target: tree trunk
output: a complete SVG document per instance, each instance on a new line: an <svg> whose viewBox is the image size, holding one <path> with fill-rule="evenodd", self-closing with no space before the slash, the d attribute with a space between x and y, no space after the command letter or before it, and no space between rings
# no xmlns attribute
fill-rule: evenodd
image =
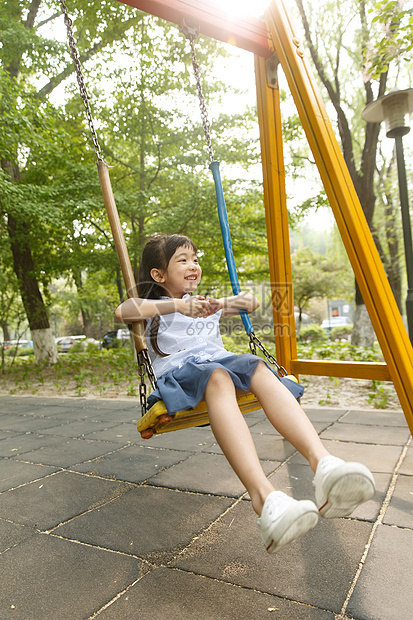
<svg viewBox="0 0 413 620"><path fill-rule="evenodd" d="M84 297L83 290L83 286L82 273L80 269L78 271L74 270L73 277L77 291L80 304L80 311L82 318L83 329L83 333L88 337L93 337L93 328L92 321L89 310L84 307L83 299Z"/></svg>
<svg viewBox="0 0 413 620"><path fill-rule="evenodd" d="M354 325L351 337L351 344L355 346L359 346L372 347L375 339L375 333L366 307L363 302L356 305L356 308L354 320Z"/></svg>
<svg viewBox="0 0 413 620"><path fill-rule="evenodd" d="M9 330L8 325L6 322L1 322L0 326L2 330L3 334L3 342L9 341L11 339Z"/></svg>
<svg viewBox="0 0 413 620"><path fill-rule="evenodd" d="M15 272L17 277L21 296L28 320L34 347L35 358L37 362L46 361L52 364L58 361L57 349L49 323L48 315L35 273L34 261L29 244L27 223L21 222L13 215L9 213L7 223Z"/></svg>

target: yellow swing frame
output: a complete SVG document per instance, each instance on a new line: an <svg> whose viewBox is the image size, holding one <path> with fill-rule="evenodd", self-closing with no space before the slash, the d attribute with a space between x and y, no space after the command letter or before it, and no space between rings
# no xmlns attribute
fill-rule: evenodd
<svg viewBox="0 0 413 620"><path fill-rule="evenodd" d="M273 290L273 309L276 351L279 362L289 373L393 381L409 427L413 434L413 350L375 245L310 67L285 0L273 0L265 12L265 19L243 18L228 19L224 12L206 0L118 0L146 12L179 25L185 17L199 23L200 33L241 47L255 54L258 118L260 127L262 160L264 180L264 197L267 225L270 274ZM286 77L352 267L385 359L385 363L371 363L298 359L294 323L294 310L282 139L280 101L277 76L275 68L280 63ZM120 223L115 221L117 214L106 165L98 156L98 167L102 190L129 298L136 295L136 289ZM136 323L132 329L138 354L146 351L143 325Z"/></svg>

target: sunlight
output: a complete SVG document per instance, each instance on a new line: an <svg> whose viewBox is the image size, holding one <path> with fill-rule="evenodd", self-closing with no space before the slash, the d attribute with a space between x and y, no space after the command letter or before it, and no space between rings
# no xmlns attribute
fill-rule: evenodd
<svg viewBox="0 0 413 620"><path fill-rule="evenodd" d="M252 16L253 17L259 17L263 16L265 10L270 3L271 0L222 0L219 4L220 8L226 12L229 18Z"/></svg>

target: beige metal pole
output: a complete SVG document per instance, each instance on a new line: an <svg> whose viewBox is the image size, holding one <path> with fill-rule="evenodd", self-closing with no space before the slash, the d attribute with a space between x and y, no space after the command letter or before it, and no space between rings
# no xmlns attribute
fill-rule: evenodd
<svg viewBox="0 0 413 620"><path fill-rule="evenodd" d="M128 297L138 297L136 284L125 241L110 181L108 166L104 161L100 160L97 163L102 193L110 224L115 245L118 255ZM139 321L132 324L132 329L137 353L147 349L143 322Z"/></svg>

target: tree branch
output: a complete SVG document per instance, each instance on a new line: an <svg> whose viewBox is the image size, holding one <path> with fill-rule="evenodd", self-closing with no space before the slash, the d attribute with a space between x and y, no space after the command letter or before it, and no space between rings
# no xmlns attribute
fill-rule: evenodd
<svg viewBox="0 0 413 620"><path fill-rule="evenodd" d="M60 84L71 75L75 72L74 66L72 62L66 66L61 73L55 76L42 88L37 92L37 98L43 99L49 94ZM104 44L103 41L100 41L87 51L79 56L79 62L83 64L92 57L99 51L103 48Z"/></svg>
<svg viewBox="0 0 413 620"><path fill-rule="evenodd" d="M58 12L38 23L35 28L37 30L51 21L58 18L59 17L64 14L62 12Z"/></svg>
<svg viewBox="0 0 413 620"><path fill-rule="evenodd" d="M344 112L341 106L340 97L340 90L336 91L331 82L328 78L325 69L312 39L308 20L304 8L302 0L296 0L302 21L305 34L305 38L315 67L320 80L326 89L337 115L338 127L343 149L343 154L352 179L355 184L358 180L358 174L355 165L352 137L348 122Z"/></svg>
<svg viewBox="0 0 413 620"><path fill-rule="evenodd" d="M36 17L42 0L32 0L29 10L26 22L24 24L27 29L33 29L34 23Z"/></svg>

